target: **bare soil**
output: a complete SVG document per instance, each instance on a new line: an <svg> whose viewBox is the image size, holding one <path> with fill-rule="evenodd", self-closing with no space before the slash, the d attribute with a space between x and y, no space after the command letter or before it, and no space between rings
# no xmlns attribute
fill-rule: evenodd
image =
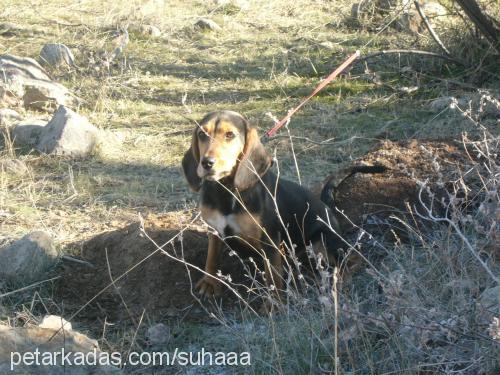
<svg viewBox="0 0 500 375"><path fill-rule="evenodd" d="M73 313L88 304L78 315L78 320L98 323L102 326L104 319L120 320L135 319L145 311L158 317L180 316L202 320L206 316L193 294L194 283L202 276L193 266L203 268L207 246L206 228L198 221L191 224L192 212L173 212L163 215L152 215L145 219L143 224L133 223L122 229L100 234L83 244L80 257L95 267L65 261L62 279L57 290L56 298L64 303L67 312ZM441 179L448 181L454 178L457 170L466 170L471 163L461 146L453 142L399 142L383 141L375 150L358 160L357 164L384 165L388 170L380 174L356 174L343 180L337 188L336 197L338 207L354 222L360 224L379 224L395 213L405 214L408 205L418 206L419 181L429 180L431 187L443 190ZM222 273L230 273L233 281L240 282L245 280L242 264L236 257L222 256ZM235 303L231 293L227 291L222 301L224 308L228 308ZM181 229L185 229L182 236L178 236ZM158 245L163 247L164 252L158 250Z"/></svg>
<svg viewBox="0 0 500 375"><path fill-rule="evenodd" d="M200 222L189 224L191 216L190 212L175 212L162 215L152 215L144 220L143 224L133 223L122 229L100 234L84 244L81 251L81 258L95 267L73 262L63 262L63 277L57 289L57 298L63 301L67 312L75 314L83 305L88 304L78 315L78 320L89 322L98 319L101 326L105 319L116 321L136 319L144 312L150 316L178 316L185 315L194 319L205 316L193 293L194 285L202 274L193 267L203 268L208 244L206 233ZM234 257L224 256L222 262L222 271L226 274L230 270L234 279L238 280L243 268ZM224 297L224 301L230 299L229 291Z"/></svg>
<svg viewBox="0 0 500 375"><path fill-rule="evenodd" d="M343 211L346 217L356 225L379 224L387 223L394 226L395 221L387 222L389 216L395 215L402 218L408 219L409 210L423 212L419 197L422 182L426 182L431 192L435 194L433 207L438 214L442 214L443 205L439 201L448 197L447 192L451 187L450 181L455 181L471 167L473 163L466 152L464 146L455 141L423 141L412 140L398 142L382 141L374 150L358 160L355 164L364 165L382 165L388 169L383 173L377 174L367 174L357 173L342 180L335 191L335 199L339 210ZM425 203L429 202L430 197L427 191L422 191L422 199ZM342 221L345 228L349 227L349 222L345 217ZM410 215L411 220L415 220L416 215ZM475 178L472 173L468 178Z"/></svg>

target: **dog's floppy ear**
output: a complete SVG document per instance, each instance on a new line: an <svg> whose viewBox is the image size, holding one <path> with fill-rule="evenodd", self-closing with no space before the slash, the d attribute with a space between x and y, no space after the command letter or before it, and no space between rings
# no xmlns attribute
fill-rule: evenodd
<svg viewBox="0 0 500 375"><path fill-rule="evenodd" d="M246 137L245 144L242 156L237 168L234 179L234 184L236 188L242 191L247 189L256 183L263 174L267 171L271 164L271 158L267 153L259 138L258 134L255 128L250 128L248 124L246 124Z"/></svg>
<svg viewBox="0 0 500 375"><path fill-rule="evenodd" d="M187 150L182 160L182 166L184 174L186 178L191 189L196 192L200 190L201 184L201 179L197 173L197 169L199 162L200 158L198 145L197 128L196 128L193 134L192 139L191 147Z"/></svg>

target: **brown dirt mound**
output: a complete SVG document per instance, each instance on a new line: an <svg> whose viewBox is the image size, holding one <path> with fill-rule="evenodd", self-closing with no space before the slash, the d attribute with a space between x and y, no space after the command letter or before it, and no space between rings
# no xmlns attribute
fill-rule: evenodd
<svg viewBox="0 0 500 375"><path fill-rule="evenodd" d="M67 313L72 314L91 301L77 316L76 320L94 321L101 326L105 318L115 321L128 321L130 317L140 315L145 310L148 316L201 318L206 316L191 293L192 285L185 265L157 250L157 246L143 234L140 224L132 224L118 231L102 233L83 245L81 257L92 264L95 268L71 262L64 265L63 277L56 293L56 299L63 302ZM387 219L395 211L405 212L407 204L417 204L418 180L430 180L431 186L443 189L443 183L457 177L460 172L469 168L471 161L456 143L450 142L395 142L385 141L375 150L359 160L359 164L372 165L384 165L388 170L381 174L356 174L343 180L336 190L336 199L339 208L356 223L366 223L366 217ZM189 225L191 213L180 212L157 216L151 216L144 221L145 232L159 245L163 245L177 235L181 229L187 227L182 236L182 247L180 237L165 246L164 250L176 258L202 268L206 257L207 241L206 230L199 222ZM238 282L244 280L241 263L236 258L227 256L223 258L222 270L224 274L230 273L233 281ZM198 271L191 269L191 279L194 283L202 276ZM230 297L223 300L226 309L233 304ZM111 285L110 271L114 281L125 273L127 274ZM232 294L227 291L226 298Z"/></svg>
<svg viewBox="0 0 500 375"><path fill-rule="evenodd" d="M95 267L71 262L65 262L62 279L56 291L57 299L63 301L66 312L71 314L76 312L87 303L89 303L78 315L77 320L93 321L99 318L101 327L105 317L109 320L127 320L142 314L143 310L150 316L181 316L189 314L193 318L204 315L191 292L192 284L189 278L186 265L179 260L175 260L158 250L157 244L161 246L178 236L163 248L167 253L202 269L206 258L207 240L206 231L199 223L188 225L192 216L186 212L149 216L142 225L150 239L145 236L139 223L132 224L120 230L102 233L84 244L80 257ZM241 279L242 267L234 257L223 257L222 272L226 274L231 270L232 279ZM201 273L190 267L193 284L201 277ZM186 228L180 238L179 231L183 228ZM115 284L111 283L110 271ZM225 297L230 299L229 291Z"/></svg>
<svg viewBox="0 0 500 375"><path fill-rule="evenodd" d="M417 207L422 212L418 197L420 189L419 181L427 181L430 188L438 200L447 197L446 189L450 187L450 181L454 181L473 164L460 143L452 141L433 141L421 142L413 140L405 142L399 142L383 141L377 148L360 159L355 163L361 165L381 165L387 168L386 172L379 174L367 174L357 173L341 181L335 190L335 200L339 209L344 211L347 217L357 224L375 223L379 224L392 215L406 216L408 212L408 207ZM428 200L428 196L424 191L423 195L424 201ZM348 226L347 220L343 220L344 227ZM434 208L439 209L438 203Z"/></svg>

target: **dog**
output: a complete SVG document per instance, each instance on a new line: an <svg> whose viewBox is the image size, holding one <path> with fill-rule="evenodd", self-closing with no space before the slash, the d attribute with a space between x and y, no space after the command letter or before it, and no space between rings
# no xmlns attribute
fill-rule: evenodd
<svg viewBox="0 0 500 375"><path fill-rule="evenodd" d="M338 220L327 205L305 188L293 182L278 177L271 171L272 159L261 143L256 129L239 113L225 110L207 114L196 126L192 136L191 146L183 156L182 169L191 189L200 193L200 207L202 219L217 233L208 233L208 251L205 267L206 274L198 281L196 288L203 297L220 296L221 284L215 276L218 269L218 264L225 242L232 248L240 246L249 247L260 254L264 259L266 285L273 290L282 290L285 255L284 247L293 248L299 252L310 246L317 256L328 261L329 265L338 265L341 259L339 250L342 245Z"/></svg>

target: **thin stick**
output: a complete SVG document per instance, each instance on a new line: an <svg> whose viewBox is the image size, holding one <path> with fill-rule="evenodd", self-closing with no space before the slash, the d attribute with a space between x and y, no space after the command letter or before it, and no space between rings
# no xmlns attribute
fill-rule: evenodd
<svg viewBox="0 0 500 375"><path fill-rule="evenodd" d="M339 375L339 368L340 363L338 355L338 292L337 288L338 278L338 268L335 266L333 276L333 288L332 292L334 301L334 313L335 317L334 328L334 355L335 365L334 369L335 371L335 375Z"/></svg>
<svg viewBox="0 0 500 375"><path fill-rule="evenodd" d="M125 357L129 359L132 348L136 341L137 335L138 332L143 320L146 310L145 308L144 308L139 321L136 329L134 332L134 334L131 343L127 352L127 357Z"/></svg>
<svg viewBox="0 0 500 375"><path fill-rule="evenodd" d="M60 258L63 260L69 261L84 265L89 267L90 268L96 268L93 264L87 261L81 259L75 258L71 256L67 255L64 255Z"/></svg>
<svg viewBox="0 0 500 375"><path fill-rule="evenodd" d="M137 325L136 321L128 307L119 289L116 285L115 281L114 281L109 260L108 251L106 246L105 249L106 263L109 277L112 284L116 292L119 296L121 301L125 308L129 316L133 323ZM138 330L139 326L138 324L137 328Z"/></svg>
<svg viewBox="0 0 500 375"><path fill-rule="evenodd" d="M285 126L290 142L291 149L294 162L297 175L298 179L299 185L302 185L300 171L297 160L294 148L294 146L292 138L289 127L288 125L290 120L288 120Z"/></svg>
<svg viewBox="0 0 500 375"><path fill-rule="evenodd" d="M427 29L432 37L438 45L444 52L447 56L451 56L449 51L434 30L419 3L417 0L415 0L414 3L415 6Z"/></svg>
<svg viewBox="0 0 500 375"><path fill-rule="evenodd" d="M0 294L0 298L3 298L23 291L28 290L39 285L61 278L61 276L57 276L55 277L50 279L44 280L37 282L25 287L9 292L2 294Z"/></svg>

